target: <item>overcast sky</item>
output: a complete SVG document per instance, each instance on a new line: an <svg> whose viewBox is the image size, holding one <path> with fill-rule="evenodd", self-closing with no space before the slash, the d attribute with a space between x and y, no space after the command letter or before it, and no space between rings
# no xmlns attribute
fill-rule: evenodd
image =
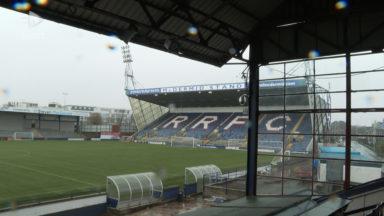
<svg viewBox="0 0 384 216"><path fill-rule="evenodd" d="M115 38L94 33L0 8L0 24L1 30L0 39L0 105L9 101L20 101L37 102L41 105L46 105L50 102L56 102L70 104L122 108L128 108L128 100L124 93L124 70L125 66L122 61L121 50L122 42ZM236 82L241 82L241 72L245 66L226 66L219 68L134 44L130 44L133 58L134 75L141 85L146 88L197 84ZM382 91L375 93L361 93L352 95L352 107L384 107L384 95ZM383 88L384 74L377 73L369 75L357 75L352 78L352 88L357 89ZM352 66L353 70L366 70L384 67L384 57L382 53L377 55L366 56L353 59ZM316 74L338 72L345 72L344 59L334 59L317 63ZM318 84L333 91L345 90L345 77L328 77L316 79ZM383 113L353 115L354 121L362 125L370 125L375 120L379 121L384 117ZM281 77L282 65L262 69L261 78ZM341 94L332 94L332 108L345 108L345 96ZM297 68L297 63L286 66L288 71L296 67L294 75L304 75L304 64ZM343 119L344 115L335 115L335 119ZM116 47L111 50L108 46Z"/></svg>

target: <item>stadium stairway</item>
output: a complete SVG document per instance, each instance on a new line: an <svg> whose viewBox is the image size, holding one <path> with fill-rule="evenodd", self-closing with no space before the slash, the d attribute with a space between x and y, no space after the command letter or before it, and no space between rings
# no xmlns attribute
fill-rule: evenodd
<svg viewBox="0 0 384 216"><path fill-rule="evenodd" d="M141 130L134 134L134 137L139 138L139 139L145 137L152 132L153 135L153 130L166 122L170 121L173 117L173 115L169 113L167 113L163 115L156 120L151 123Z"/></svg>
<svg viewBox="0 0 384 216"><path fill-rule="evenodd" d="M231 115L230 113L207 113L197 118L194 124L190 124L190 126L186 128L187 133L186 133L188 137L194 137L200 139L207 138L209 134L211 134L214 130L215 129ZM213 116L217 118L217 120L210 124L205 129L203 124L196 125L205 118L209 121L211 116Z"/></svg>
<svg viewBox="0 0 384 216"><path fill-rule="evenodd" d="M226 126L236 118L237 118L245 115L242 113L231 113L233 114L229 116L223 123L219 128L218 130L220 134L220 139L226 140L233 139L245 139L247 135L247 127L245 124L241 125L237 124L231 126L231 128L227 129L225 129Z"/></svg>
<svg viewBox="0 0 384 216"><path fill-rule="evenodd" d="M208 139L211 140L217 140L221 138L221 129L233 119L236 114L237 113L231 113L225 120L221 122L219 126L218 126L208 135Z"/></svg>
<svg viewBox="0 0 384 216"><path fill-rule="evenodd" d="M374 213L382 213L377 215L383 215L384 211L383 212L384 206L384 177L355 186L351 188L347 191L342 191L336 194L343 198L351 200L350 204L346 210L345 215L375 215Z"/></svg>
<svg viewBox="0 0 384 216"><path fill-rule="evenodd" d="M176 135L177 136L187 136L187 128L196 123L199 118L205 114L203 113L202 113L199 115L193 120L181 129Z"/></svg>
<svg viewBox="0 0 384 216"><path fill-rule="evenodd" d="M287 140L286 139L287 146L284 148L293 152L305 152L309 150L310 148L310 144L312 144L312 135L308 135L313 133L312 132L312 126L310 116L307 114L300 114L302 115L297 115L292 118L294 126L291 128L290 133L296 135L288 135Z"/></svg>
<svg viewBox="0 0 384 216"><path fill-rule="evenodd" d="M193 137L199 139L208 139L213 142L217 141L234 140L244 140L247 136L247 126L244 122L247 117L244 113L236 112L234 113L167 113L137 133L137 137L169 137L173 136L186 137ZM263 114L259 120L259 148L269 150L279 150L283 149L283 143L285 143L285 149L294 152L307 152L311 149L312 137L312 127L310 115L306 114L286 113L284 122L284 114ZM214 116L217 120L208 124L208 128L204 128L204 123L199 121L205 119L208 123L210 116ZM237 119L240 123L231 124L230 128L226 128L230 123ZM285 137L282 133L286 133ZM182 118L188 118L185 120Z"/></svg>
<svg viewBox="0 0 384 216"><path fill-rule="evenodd" d="M173 117L173 118L170 119L172 120L166 121L162 124L159 125L156 130L157 134L157 136L162 137L167 137L176 136L177 133L187 125L194 121L196 117L200 115L200 113L180 113L176 114L169 114L174 116ZM171 124L170 125L171 121L175 121L177 120L176 118L184 117L185 115L187 118L187 120L182 121L177 124L177 127L175 124Z"/></svg>
<svg viewBox="0 0 384 216"><path fill-rule="evenodd" d="M285 115L285 122L284 119L284 114L268 114L263 117L259 122L260 140L260 147L267 149L275 149L282 148L282 144L284 140L285 145L284 149L293 152L307 152L311 143L312 138L313 137L307 134L312 134L312 128L310 116L307 114L295 114L291 113ZM283 133L289 134L284 136ZM284 129L284 122L286 127Z"/></svg>
<svg viewBox="0 0 384 216"><path fill-rule="evenodd" d="M183 128L184 129L186 130L188 128L194 124L203 116L204 116L205 113L202 113L200 114L194 119Z"/></svg>

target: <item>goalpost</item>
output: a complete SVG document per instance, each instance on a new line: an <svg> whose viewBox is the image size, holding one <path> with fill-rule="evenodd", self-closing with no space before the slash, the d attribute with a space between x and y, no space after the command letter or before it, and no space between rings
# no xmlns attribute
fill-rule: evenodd
<svg viewBox="0 0 384 216"><path fill-rule="evenodd" d="M34 140L34 137L33 132L14 132L13 136L13 140Z"/></svg>
<svg viewBox="0 0 384 216"><path fill-rule="evenodd" d="M182 137L172 136L170 139L170 146L173 147L190 147L194 148L198 147L202 145L202 140L192 137Z"/></svg>
<svg viewBox="0 0 384 216"><path fill-rule="evenodd" d="M245 139L228 139L227 142L227 144L226 148L231 149L235 149L246 148L247 146L247 140Z"/></svg>

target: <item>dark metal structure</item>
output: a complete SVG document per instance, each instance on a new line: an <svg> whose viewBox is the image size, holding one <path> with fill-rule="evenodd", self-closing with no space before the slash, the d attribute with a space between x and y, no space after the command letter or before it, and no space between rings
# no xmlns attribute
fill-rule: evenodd
<svg viewBox="0 0 384 216"><path fill-rule="evenodd" d="M247 93L246 89L236 90L210 91L192 92L182 92L172 93L146 94L140 94L136 95L134 94L130 94L130 97L135 98L152 103L167 107L171 104L177 107L192 107L198 104L205 107L217 107L225 105L226 106L239 106L239 102L238 100L241 95ZM190 98L186 101L185 98Z"/></svg>
<svg viewBox="0 0 384 216"><path fill-rule="evenodd" d="M335 0L277 0L273 1L253 0L214 0L210 1L200 0L92 0L50 0L49 4L42 6L30 1L31 11L44 18L61 23L108 35L115 35L125 41L130 41L185 57L215 65L221 66L233 57L242 60L248 59L242 55L251 41L255 40L259 41L262 55L260 61L264 64L269 62L293 59L306 58L309 50L318 49L322 55L332 55L344 53L346 44L343 39L344 27L344 14L349 17L347 22L350 27L348 32L349 38L348 45L350 52L355 52L371 50L379 51L382 47L383 23L382 15L384 2L377 0L350 0L347 10L335 10ZM0 2L0 6L13 10L14 2L25 2L14 0L5 0ZM188 34L187 29L192 26L198 30L196 34Z"/></svg>
<svg viewBox="0 0 384 216"><path fill-rule="evenodd" d="M100 33L110 35L114 35L127 42L131 42L165 51L184 57L218 66L226 64L230 59L234 58L248 63L250 68L249 97L249 118L252 124L249 129L247 195L256 195L256 181L258 128L256 123L260 114L258 105L259 97L259 67L273 62L307 58L310 51L317 51L321 56L342 55L346 60L346 71L345 108L328 111L346 113L345 144L346 149L345 160L345 189L350 188L351 146L351 113L355 111L366 112L379 111L384 109L352 108L351 101L351 53L362 52L382 52L384 41L384 0L354 0L344 1L345 7L335 8L336 0L275 0L271 1L253 0L96 0L50 0L48 5L37 5L31 1L31 10L43 18ZM0 6L11 9L16 1L5 0L0 2ZM250 58L242 56L248 45L250 49ZM317 113L322 111L315 107L311 110L304 110L303 112ZM187 31L191 27L198 31Z"/></svg>

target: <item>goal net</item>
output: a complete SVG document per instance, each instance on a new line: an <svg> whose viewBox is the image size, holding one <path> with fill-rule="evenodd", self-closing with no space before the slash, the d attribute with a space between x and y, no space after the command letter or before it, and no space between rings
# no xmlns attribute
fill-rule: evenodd
<svg viewBox="0 0 384 216"><path fill-rule="evenodd" d="M282 155L283 145L283 141L276 141L270 140L266 141L266 140L264 141L259 141L259 146L258 151L260 152L271 153L275 152L276 153L280 152Z"/></svg>
<svg viewBox="0 0 384 216"><path fill-rule="evenodd" d="M246 149L247 147L247 140L243 139L230 139L228 140L227 141L227 146L225 146L229 149Z"/></svg>
<svg viewBox="0 0 384 216"><path fill-rule="evenodd" d="M192 137L179 137L173 136L175 137L171 137L170 143L171 147L189 147L194 148L202 146L203 143L202 140Z"/></svg>
<svg viewBox="0 0 384 216"><path fill-rule="evenodd" d="M33 132L14 132L13 137L14 140L33 140L34 138Z"/></svg>
<svg viewBox="0 0 384 216"><path fill-rule="evenodd" d="M133 137L131 136L121 136L120 140L122 141L129 142L133 141Z"/></svg>

